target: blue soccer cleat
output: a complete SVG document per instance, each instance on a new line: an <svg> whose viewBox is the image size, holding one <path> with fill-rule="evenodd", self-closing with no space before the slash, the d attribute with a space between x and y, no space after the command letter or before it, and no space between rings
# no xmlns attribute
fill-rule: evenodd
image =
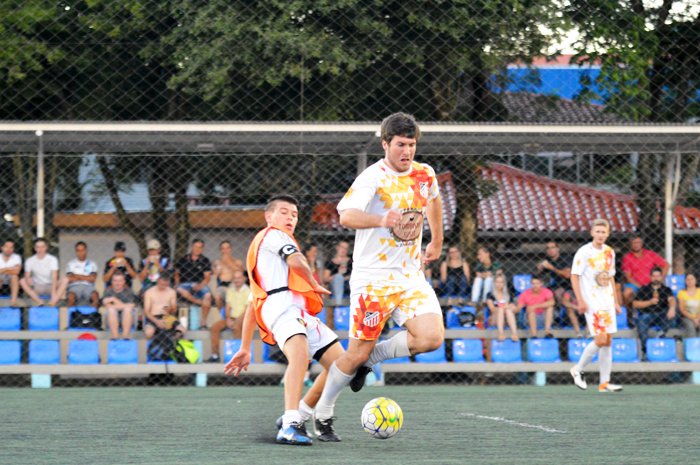
<svg viewBox="0 0 700 465"><path fill-rule="evenodd" d="M276 443L281 444L285 444L305 446L310 446L314 443L310 437L309 439L304 423L293 423L289 428L281 428L278 433L276 439Z"/></svg>
<svg viewBox="0 0 700 465"><path fill-rule="evenodd" d="M282 428L283 424L283 416L280 416L276 421L276 426L279 431ZM311 433L307 431L305 425L305 421L304 423L304 430L306 431L307 437L312 438L312 437Z"/></svg>

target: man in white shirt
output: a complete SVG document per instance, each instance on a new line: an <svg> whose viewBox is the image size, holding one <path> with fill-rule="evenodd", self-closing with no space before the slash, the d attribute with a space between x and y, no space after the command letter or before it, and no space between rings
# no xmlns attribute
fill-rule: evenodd
<svg viewBox="0 0 700 465"><path fill-rule="evenodd" d="M71 260L66 267L66 277L60 281L57 292L59 296L63 294L64 290L67 292L67 306L71 307L77 304L82 304L89 302L92 307L99 308L99 295L96 290L94 285L97 275L97 265L92 261L87 259L87 246L83 241L76 243L75 247L76 259Z"/></svg>
<svg viewBox="0 0 700 465"><path fill-rule="evenodd" d="M42 238L34 240L34 250L37 253L25 261L25 276L19 281L21 287L27 295L29 295L37 305L42 305L43 302L40 296L50 296L50 305L55 306L59 302L58 285L58 273L59 265L56 257L47 253L48 247L47 241Z"/></svg>
<svg viewBox="0 0 700 465"><path fill-rule="evenodd" d="M16 307L19 288L19 274L21 273L22 261L19 255L14 253L15 244L13 240L9 239L3 243L1 248L2 252L0 256L0 295L11 295L11 306Z"/></svg>
<svg viewBox="0 0 700 465"><path fill-rule="evenodd" d="M322 396L316 407L316 421L332 418L335 402L344 386L350 385L353 391L359 391L373 365L384 360L438 350L444 341L444 326L441 308L432 286L426 280L421 265L421 244L425 216L432 234L423 260L428 263L439 258L443 242L442 207L436 176L431 166L413 161L420 130L414 118L404 113L396 113L386 118L381 124L381 137L386 156L360 174L337 207L342 225L357 230L353 255L353 268L350 281L351 297L351 320L348 350L330 368ZM376 343L389 316L405 330L388 340Z"/></svg>

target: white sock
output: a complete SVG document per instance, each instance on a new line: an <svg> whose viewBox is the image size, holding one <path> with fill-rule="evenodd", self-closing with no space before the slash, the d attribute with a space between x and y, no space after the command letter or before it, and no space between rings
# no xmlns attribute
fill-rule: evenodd
<svg viewBox="0 0 700 465"><path fill-rule="evenodd" d="M292 423L301 423L301 418L300 414L298 410L286 410L283 417L283 429L289 428Z"/></svg>
<svg viewBox="0 0 700 465"><path fill-rule="evenodd" d="M601 385L609 382L611 373L612 363L612 352L610 346L604 346L600 348L599 354L600 374L600 383Z"/></svg>
<svg viewBox="0 0 700 465"><path fill-rule="evenodd" d="M576 371L579 372L584 371L585 366L589 364L599 350L599 348L593 340L584 350L580 359L576 367Z"/></svg>
<svg viewBox="0 0 700 465"><path fill-rule="evenodd" d="M323 420L333 417L335 403L343 388L347 386L353 378L354 374L346 374L341 371L334 362L329 370L322 394L316 406L316 418Z"/></svg>
<svg viewBox="0 0 700 465"><path fill-rule="evenodd" d="M407 341L407 331L402 331L390 339L382 341L376 344L367 361L364 366L372 367L376 364L388 359L411 356Z"/></svg>
<svg viewBox="0 0 700 465"><path fill-rule="evenodd" d="M304 422L308 420L311 416L313 411L314 410L310 407L302 400L299 405L299 407L298 411L302 422Z"/></svg>

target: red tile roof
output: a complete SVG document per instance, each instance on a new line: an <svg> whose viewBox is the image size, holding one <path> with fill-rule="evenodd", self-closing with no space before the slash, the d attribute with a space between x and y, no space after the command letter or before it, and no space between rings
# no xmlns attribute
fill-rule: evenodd
<svg viewBox="0 0 700 465"><path fill-rule="evenodd" d="M587 232L593 219L602 217L611 221L611 232L626 233L636 231L639 210L633 196L607 192L548 178L502 164L491 164L481 168L482 179L496 184L497 190L489 198L481 198L477 215L479 231L522 232ZM340 224L336 206L343 194L326 195L325 201L314 208L312 220L317 230L344 230ZM451 173L447 172L437 175L443 203L444 230L449 231L453 228L456 212L456 198ZM676 206L674 224L674 229L700 229L700 209Z"/></svg>

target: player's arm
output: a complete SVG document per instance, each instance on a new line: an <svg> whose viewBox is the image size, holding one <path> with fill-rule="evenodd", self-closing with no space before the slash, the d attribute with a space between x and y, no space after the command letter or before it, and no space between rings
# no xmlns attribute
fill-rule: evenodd
<svg viewBox="0 0 700 465"><path fill-rule="evenodd" d="M586 303L582 296L580 284L580 276L576 274L571 274L571 282L573 290L575 294L578 305L578 310L581 315L586 312L588 308Z"/></svg>
<svg viewBox="0 0 700 465"><path fill-rule="evenodd" d="M672 295L668 297L668 304L669 306L668 319L673 319L676 315L676 298Z"/></svg>
<svg viewBox="0 0 700 465"><path fill-rule="evenodd" d="M610 285L612 286L614 299L615 309L617 314L621 314L622 312L621 304L618 299L618 294L616 290L616 284L614 278L614 276L610 276Z"/></svg>
<svg viewBox="0 0 700 465"><path fill-rule="evenodd" d="M349 208L344 210L340 214L340 222L342 226L353 229L389 228L396 226L402 217L397 211L391 210L384 215L379 215L371 214L355 208Z"/></svg>
<svg viewBox="0 0 700 465"><path fill-rule="evenodd" d="M15 275L19 276L21 272L22 265L21 264L10 268L7 268L3 270L3 274L11 275Z"/></svg>
<svg viewBox="0 0 700 465"><path fill-rule="evenodd" d="M558 275L566 279L570 279L571 275L571 268L567 268L559 270L560 269L553 268L552 271L553 271Z"/></svg>
<svg viewBox="0 0 700 465"><path fill-rule="evenodd" d="M242 369L246 371L251 359L251 355L249 350L251 345L256 323L253 303L249 302L246 308L242 328L241 348L226 365L223 372L228 375L234 372L234 376L238 376L238 375Z"/></svg>
<svg viewBox="0 0 700 465"><path fill-rule="evenodd" d="M431 233L431 242L426 246L425 262L429 263L438 259L441 255L444 238L443 231L443 220L442 216L443 212L441 198L438 194L428 205L426 211L427 218Z"/></svg>
<svg viewBox="0 0 700 465"><path fill-rule="evenodd" d="M311 285L314 290L319 294L331 295L331 292L317 283L305 257L297 251L284 258L290 269L292 269ZM295 246L293 250L296 250Z"/></svg>

